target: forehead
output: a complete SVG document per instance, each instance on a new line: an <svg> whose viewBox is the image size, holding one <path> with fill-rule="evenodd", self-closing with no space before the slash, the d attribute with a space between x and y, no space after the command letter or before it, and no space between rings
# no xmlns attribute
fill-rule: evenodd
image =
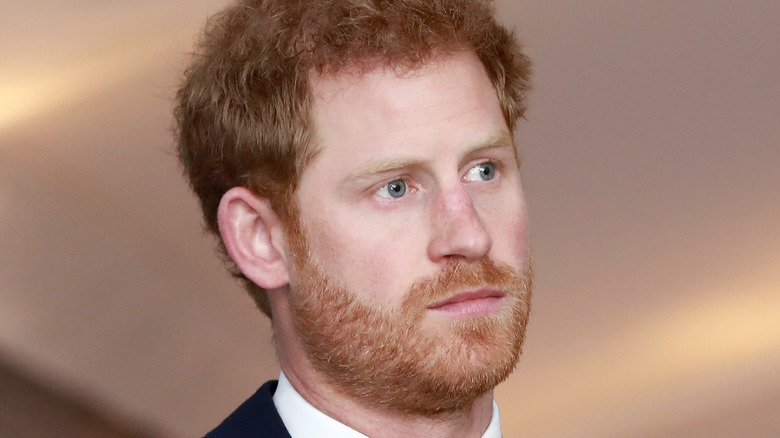
<svg viewBox="0 0 780 438"><path fill-rule="evenodd" d="M441 55L414 69L400 69L387 66L379 66L368 69L347 69L334 74L311 76L312 112L316 148L321 154L329 149L352 147L350 153L354 156L362 153L381 154L392 152L413 152L415 147L440 146L454 142L478 139L479 135L490 136L509 133L494 89L480 61L473 52L463 51L448 55Z"/></svg>
<svg viewBox="0 0 780 438"><path fill-rule="evenodd" d="M321 73L314 71L309 72L309 82L315 108L332 102L334 98L352 96L349 100L355 102L359 96L368 97L367 90L386 105L395 103L403 106L406 97L396 93L400 87L411 93L427 88L434 82L440 81L442 75L458 72L461 80L466 79L470 83L482 83L488 80L484 67L473 51L462 50L450 53L432 55L424 62L415 66L387 64L379 60L371 60L346 66L334 72Z"/></svg>

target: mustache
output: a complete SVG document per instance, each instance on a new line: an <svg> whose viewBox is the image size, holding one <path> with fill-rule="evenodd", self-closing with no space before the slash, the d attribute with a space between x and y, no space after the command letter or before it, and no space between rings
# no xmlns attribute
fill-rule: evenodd
<svg viewBox="0 0 780 438"><path fill-rule="evenodd" d="M490 286L498 288L508 296L518 297L525 290L530 290L531 274L530 266L528 269L526 275L522 275L515 269L504 263L498 263L486 257L474 263L467 264L455 261L451 262L439 273L416 281L409 289L402 303L402 310L408 312L416 312L424 310L430 304L466 290L475 289Z"/></svg>

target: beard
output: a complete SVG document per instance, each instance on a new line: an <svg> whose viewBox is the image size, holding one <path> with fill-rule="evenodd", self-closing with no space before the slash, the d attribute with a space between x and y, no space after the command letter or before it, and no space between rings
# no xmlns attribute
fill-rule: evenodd
<svg viewBox="0 0 780 438"><path fill-rule="evenodd" d="M529 264L522 274L505 264L497 264L487 257L473 264L451 263L437 275L419 280L410 287L399 307L390 309L370 305L359 300L357 292L339 283L336 276L328 275L312 258L302 237L295 246L296 282L292 284L290 300L294 324L310 363L338 391L369 406L400 413L430 416L455 411L468 406L508 377L518 362L529 316L532 291L532 271ZM465 319L431 318L426 307L433 303L468 289L475 290L487 286L496 287L505 293L504 301L497 312Z"/></svg>

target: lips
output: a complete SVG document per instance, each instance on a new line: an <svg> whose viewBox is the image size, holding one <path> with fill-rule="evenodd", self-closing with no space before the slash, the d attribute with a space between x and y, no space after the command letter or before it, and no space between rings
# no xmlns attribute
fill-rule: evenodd
<svg viewBox="0 0 780 438"><path fill-rule="evenodd" d="M432 304L428 308L429 310L452 313L467 316L490 313L496 309L500 301L506 295L500 289L484 288L479 290L463 292Z"/></svg>

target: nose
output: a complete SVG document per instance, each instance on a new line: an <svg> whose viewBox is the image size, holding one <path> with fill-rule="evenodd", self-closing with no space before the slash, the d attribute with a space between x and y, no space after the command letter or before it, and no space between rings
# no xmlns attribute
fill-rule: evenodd
<svg viewBox="0 0 780 438"><path fill-rule="evenodd" d="M433 205L431 219L432 236L428 248L428 255L431 260L437 263L456 259L472 262L485 256L492 246L492 239L479 214L469 193L462 186L455 189L440 193Z"/></svg>

